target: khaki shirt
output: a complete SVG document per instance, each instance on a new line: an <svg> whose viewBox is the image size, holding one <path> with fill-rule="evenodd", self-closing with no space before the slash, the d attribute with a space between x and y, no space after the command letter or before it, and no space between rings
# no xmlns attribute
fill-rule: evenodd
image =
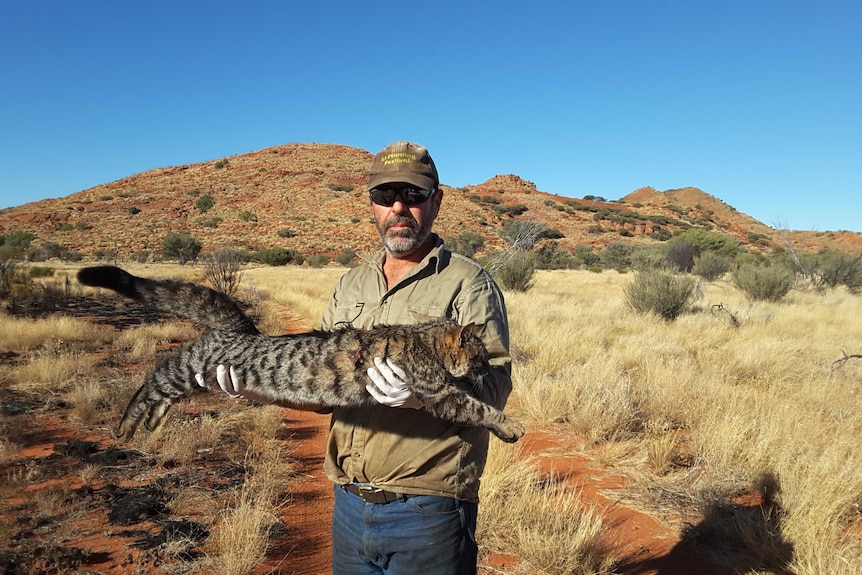
<svg viewBox="0 0 862 575"><path fill-rule="evenodd" d="M492 370L483 379L478 398L502 410L511 391L511 369L508 322L502 293L488 273L475 262L443 248L441 239L436 238L436 247L388 292L382 269L383 251L373 260L347 272L335 287L321 325L325 331L349 326L366 329L376 325L414 324L436 318L450 318L462 325L473 323L485 326L479 335L488 349ZM326 476L339 485L355 481L401 493L442 495L470 501L478 501L479 484L487 456L489 432L483 428L463 427L434 418L425 411L381 406L354 409L338 408L333 411L325 463Z"/></svg>

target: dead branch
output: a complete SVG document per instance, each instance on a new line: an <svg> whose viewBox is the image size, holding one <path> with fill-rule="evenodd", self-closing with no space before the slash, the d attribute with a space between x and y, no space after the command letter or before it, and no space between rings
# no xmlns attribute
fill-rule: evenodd
<svg viewBox="0 0 862 575"><path fill-rule="evenodd" d="M862 359L862 354L855 354L849 355L842 351L843 357L833 362L831 367L831 371L834 371L843 368L844 364L851 359Z"/></svg>
<svg viewBox="0 0 862 575"><path fill-rule="evenodd" d="M719 304L714 304L711 308L711 313L715 316L726 315L729 319L732 327L737 328L741 327L741 323L734 314L724 307L722 303L717 303Z"/></svg>

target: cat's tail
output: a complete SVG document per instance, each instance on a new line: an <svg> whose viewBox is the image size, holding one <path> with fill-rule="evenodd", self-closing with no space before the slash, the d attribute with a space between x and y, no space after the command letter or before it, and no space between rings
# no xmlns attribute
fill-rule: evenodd
<svg viewBox="0 0 862 575"><path fill-rule="evenodd" d="M87 286L106 288L158 310L175 314L215 329L254 334L259 333L252 320L244 314L242 304L235 299L219 291L191 282L166 279L152 279L135 276L115 266L95 266L83 268L78 272L77 278L80 283Z"/></svg>

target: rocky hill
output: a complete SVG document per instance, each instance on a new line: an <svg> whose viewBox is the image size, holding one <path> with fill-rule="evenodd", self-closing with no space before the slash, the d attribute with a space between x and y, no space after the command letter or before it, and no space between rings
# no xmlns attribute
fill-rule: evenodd
<svg viewBox="0 0 862 575"><path fill-rule="evenodd" d="M362 252L376 248L378 242L363 186L372 153L339 144L290 144L201 163L150 170L57 199L49 199L0 210L0 236L19 231L35 234L38 242L52 242L89 256L99 252L118 252L120 259L144 250L159 254L164 236L171 232L186 233L202 241L205 252L222 246L291 248L308 255L319 253L334 256L346 247ZM732 235L753 250L765 250L789 240L797 249L812 250L829 247L857 253L862 250L862 235L848 232L787 232L775 230L694 187L663 191L643 187L612 203L600 198L574 199L538 191L534 184L515 175L498 175L480 184L456 189L443 185L444 203L436 230L446 238L470 231L482 235L487 249L504 247L498 233L506 219L523 219L538 222L561 233L557 242L566 249L582 243L599 249L616 240L640 244L656 242L685 227L699 226Z"/></svg>

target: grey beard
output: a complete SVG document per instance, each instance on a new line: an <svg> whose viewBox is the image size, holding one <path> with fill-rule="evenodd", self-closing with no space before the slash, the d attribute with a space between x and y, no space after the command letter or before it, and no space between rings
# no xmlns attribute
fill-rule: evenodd
<svg viewBox="0 0 862 575"><path fill-rule="evenodd" d="M424 227L420 227L419 223L414 219L395 216L383 223L382 229L378 226L378 231L384 246L387 252L395 254L406 253L412 252L424 244L431 232L431 227L430 222ZM409 228L395 232L391 231L391 227L396 224L404 224Z"/></svg>

